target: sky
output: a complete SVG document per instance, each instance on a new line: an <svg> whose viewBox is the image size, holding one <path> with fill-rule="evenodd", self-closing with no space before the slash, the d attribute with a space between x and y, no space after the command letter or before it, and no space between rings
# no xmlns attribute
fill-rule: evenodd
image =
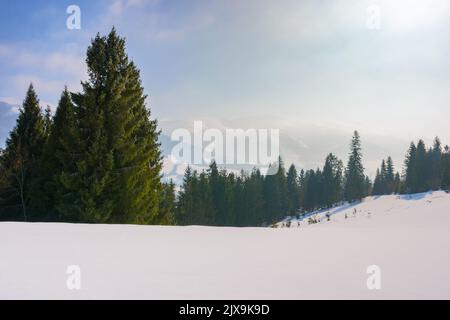
<svg viewBox="0 0 450 320"><path fill-rule="evenodd" d="M203 120L210 128L271 128L280 129L282 155L289 161L306 168L314 168L320 165L328 152L334 152L345 161L352 130L360 130L368 173L372 175L383 158L392 155L399 170L410 141L422 138L429 144L436 135L450 145L450 2L445 0L304 0L245 0L184 0L128 0L68 1L54 0L18 1L0 0L0 101L15 104L21 104L29 82L33 82L43 105L56 106L60 93L66 84L72 92L80 90L80 80L86 80L85 53L90 41L99 32L105 35L114 25L127 42L127 51L140 69L152 116L157 118L163 133L169 135L175 128L192 126L194 120ZM66 28L67 7L74 4L81 8L81 30L70 30Z"/></svg>

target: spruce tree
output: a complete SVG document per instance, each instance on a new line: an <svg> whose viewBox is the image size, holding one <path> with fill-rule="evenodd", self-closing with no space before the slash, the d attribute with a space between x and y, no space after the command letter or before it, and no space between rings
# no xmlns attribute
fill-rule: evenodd
<svg viewBox="0 0 450 320"><path fill-rule="evenodd" d="M186 225L191 223L190 217L193 213L194 204L193 193L193 173L190 167L188 166L185 171L183 179L183 183L180 190L176 207L175 214L175 220L176 224L181 225Z"/></svg>
<svg viewBox="0 0 450 320"><path fill-rule="evenodd" d="M400 174L398 171L395 175L394 182L394 191L392 191L396 194L399 194L401 191L401 186L402 182L401 179Z"/></svg>
<svg viewBox="0 0 450 320"><path fill-rule="evenodd" d="M386 194L391 194L395 192L395 188L394 181L395 183L394 167L392 159L389 155L386 162L386 175L385 173Z"/></svg>
<svg viewBox="0 0 450 320"><path fill-rule="evenodd" d="M299 194L300 207L300 211L303 211L304 209L305 197L305 189L306 185L305 176L305 170L303 169L301 169L299 176L299 188L300 196Z"/></svg>
<svg viewBox="0 0 450 320"><path fill-rule="evenodd" d="M254 169L250 175L250 176L244 183L244 194L243 198L244 204L244 209L246 213L246 218L244 221L244 226L259 226L263 224L265 215L264 214L264 208L265 202L263 196L264 178L258 169Z"/></svg>
<svg viewBox="0 0 450 320"><path fill-rule="evenodd" d="M238 188L236 178L234 173L227 174L226 170L222 170L221 174L223 178L224 182L225 196L225 205L226 219L225 226L236 226L238 220L237 203L238 199L235 198L238 192L237 189Z"/></svg>
<svg viewBox="0 0 450 320"><path fill-rule="evenodd" d="M415 192L418 188L418 179L417 172L416 157L417 149L414 143L415 142L411 142L408 150L406 156L404 163L404 180L405 180L403 190L404 193L411 193Z"/></svg>
<svg viewBox="0 0 450 320"><path fill-rule="evenodd" d="M163 184L163 194L158 215L160 219L157 220L157 223L164 225L175 225L175 214L176 192L176 184L171 179L170 182Z"/></svg>
<svg viewBox="0 0 450 320"><path fill-rule="evenodd" d="M387 169L385 160L383 159L381 164L380 171L380 194L382 195L387 194Z"/></svg>
<svg viewBox="0 0 450 320"><path fill-rule="evenodd" d="M372 187L373 187L372 183L369 177L369 176L366 175L364 185L364 192L363 197L366 197L370 195L372 191Z"/></svg>
<svg viewBox="0 0 450 320"><path fill-rule="evenodd" d="M48 129L48 136L40 163L40 186L33 191L33 196L32 201L39 209L41 213L41 218L47 221L55 221L78 222L79 220L76 211L68 215L63 216L59 213L58 208L77 200L75 199L67 199L64 184L61 182L62 176L65 172L71 173L76 171L75 160L82 152L76 148L79 144L77 125L74 106L67 88L65 88L61 95L55 114Z"/></svg>
<svg viewBox="0 0 450 320"><path fill-rule="evenodd" d="M49 105L48 104L44 112L44 135L47 139L49 136L53 121L52 113L51 109Z"/></svg>
<svg viewBox="0 0 450 320"><path fill-rule="evenodd" d="M45 141L45 122L39 104L39 100L32 84L31 83L28 89L15 126L6 142L6 147L0 159L3 178L6 182L3 190L0 191L3 200L2 207L9 211L8 219L25 221L38 219L36 213L30 205L32 190L39 176L39 163Z"/></svg>
<svg viewBox="0 0 450 320"><path fill-rule="evenodd" d="M380 170L381 169L377 168L375 177L373 186L372 195L381 195L382 193L382 181L381 177Z"/></svg>
<svg viewBox="0 0 450 320"><path fill-rule="evenodd" d="M326 158L322 173L322 193L323 203L321 203L327 207L330 207L339 201L341 196L342 182L343 177L342 174L343 166L342 162L334 155L331 152Z"/></svg>
<svg viewBox="0 0 450 320"><path fill-rule="evenodd" d="M215 161L212 161L209 167L208 172L208 177L209 185L212 195L212 199L214 206L215 218L214 220L217 225L222 226L226 226L228 218L227 205L227 199L225 183L225 177L219 170Z"/></svg>
<svg viewBox="0 0 450 320"><path fill-rule="evenodd" d="M281 209L280 202L281 202L281 198L279 184L279 180L277 174L270 175L266 175L264 181L263 196L265 201L264 218L265 223L269 224L273 223L277 216L278 216ZM279 164L273 164L277 166Z"/></svg>
<svg viewBox="0 0 450 320"><path fill-rule="evenodd" d="M300 188L299 184L297 171L294 165L293 164L288 168L287 179L288 204L288 215L292 215L296 214L300 206Z"/></svg>
<svg viewBox="0 0 450 320"><path fill-rule="evenodd" d="M171 179L170 182L162 184L162 193L161 193L159 206L158 215L155 220L155 224L162 225L171 225L175 224L175 185Z"/></svg>
<svg viewBox="0 0 450 320"><path fill-rule="evenodd" d="M194 186L194 196L197 214L195 219L197 224L204 225L216 225L216 210L214 205L212 192L208 178L208 173L203 172L199 175L198 182Z"/></svg>
<svg viewBox="0 0 450 320"><path fill-rule="evenodd" d="M442 179L442 149L440 140L437 136L434 140L433 147L429 154L430 162L430 173L429 180L427 184L433 190L437 190L440 188Z"/></svg>
<svg viewBox="0 0 450 320"><path fill-rule="evenodd" d="M351 149L348 162L346 169L345 176L345 197L347 201L360 200L364 196L365 192L365 181L364 168L362 163L362 159L361 144L359 133L355 130L352 140L351 145Z"/></svg>
<svg viewBox="0 0 450 320"><path fill-rule="evenodd" d="M287 214L288 210L288 189L286 173L283 160L279 156L278 162L271 165L276 166L277 170L276 170L275 174L267 175L264 180L264 191L263 191L265 202L265 222L269 224L277 220ZM272 172L270 168L268 172Z"/></svg>
<svg viewBox="0 0 450 320"><path fill-rule="evenodd" d="M289 202L288 197L289 196L288 192L287 177L283 159L279 155L278 162L278 170L276 174L277 181L279 192L279 209L277 213L275 218L280 218L284 216L288 213Z"/></svg>
<svg viewBox="0 0 450 320"><path fill-rule="evenodd" d="M426 149L425 144L423 140L419 140L417 144L416 156L415 159L416 163L417 184L416 189L412 192L424 192L429 190L428 180L430 167L429 166L429 160Z"/></svg>
<svg viewBox="0 0 450 320"><path fill-rule="evenodd" d="M73 96L76 106L80 135L80 147L83 153L76 163L77 170L64 176L65 188L73 194L69 197L78 200L61 208L64 214L75 212L82 216L83 221L90 222L135 223L141 224L158 223L159 198L162 194L161 175L161 157L158 140L157 122L149 117L151 112L147 109L139 72L134 63L129 60L125 50L125 39L118 37L114 28L107 37L96 36L87 52L87 61L89 80L82 83L83 92Z"/></svg>
<svg viewBox="0 0 450 320"><path fill-rule="evenodd" d="M305 175L304 198L304 202L303 206L305 210L310 211L318 208L319 204L320 186L320 177L321 173L319 170L313 171L315 170L308 170Z"/></svg>

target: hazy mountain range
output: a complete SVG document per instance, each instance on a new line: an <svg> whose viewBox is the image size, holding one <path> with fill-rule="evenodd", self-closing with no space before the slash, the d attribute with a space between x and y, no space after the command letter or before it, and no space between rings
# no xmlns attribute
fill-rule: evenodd
<svg viewBox="0 0 450 320"><path fill-rule="evenodd" d="M379 134L367 133L359 128L325 127L316 124L306 123L288 123L281 119L259 119L255 115L255 128L280 128L280 152L287 166L293 163L299 168L312 169L323 166L324 159L328 153L332 152L346 163L352 130L356 129L361 130L365 166L368 176L373 176L382 159L389 155L393 157L397 170L401 171L402 167L403 157L409 145L409 141ZM158 122L163 132L160 137L161 148L164 159L164 180L173 179L177 184L181 183L186 164L174 164L170 157L172 149L179 142L171 140L170 136L172 131L178 128L185 128L191 131L194 122L188 120L178 121L171 121L166 120ZM0 147L4 147L6 139L15 124L19 106L0 101ZM248 129L244 124L248 119L219 120L215 119L203 119L205 128L216 128L223 131L227 128L239 128ZM195 165L191 167L200 171L207 168L207 163L202 166ZM228 167L227 169L239 171L239 167Z"/></svg>

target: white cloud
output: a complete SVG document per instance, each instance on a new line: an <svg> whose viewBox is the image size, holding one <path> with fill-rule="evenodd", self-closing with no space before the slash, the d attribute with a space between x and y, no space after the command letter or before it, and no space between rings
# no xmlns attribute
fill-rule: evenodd
<svg viewBox="0 0 450 320"><path fill-rule="evenodd" d="M77 78L80 80L85 79L87 74L86 66L84 61L84 57L70 52L61 51L49 52L43 52L29 51L29 50L16 47L6 47L9 49L4 51L4 55L9 58L12 64L20 68L34 68L49 72L58 72L58 75L65 75L71 77Z"/></svg>
<svg viewBox="0 0 450 320"><path fill-rule="evenodd" d="M43 95L48 100L54 100L54 102L41 102L42 107L49 105L54 109L55 102L66 84L70 90L77 91L81 89L80 81L87 79L87 70L83 55L79 55L69 47L63 48L58 51L45 52L23 47L19 44L13 45L0 44L0 55L3 60L9 61L9 65L14 71L0 76L5 83L3 94L7 93L9 95L15 93L19 98L25 93L30 83L34 84L39 96ZM16 97L2 100L19 104Z"/></svg>
<svg viewBox="0 0 450 320"><path fill-rule="evenodd" d="M158 2L155 0L150 1L140 0L113 0L111 5L109 6L109 10L112 14L116 15L120 15L124 13L127 9L135 7L139 7L149 3L154 4Z"/></svg>
<svg viewBox="0 0 450 320"><path fill-rule="evenodd" d="M37 92L44 93L53 93L62 91L64 88L64 84L59 81L51 80L44 79L40 77L35 75L26 74L16 75L10 78L15 85L19 90L21 92L25 92L30 84L32 82Z"/></svg>

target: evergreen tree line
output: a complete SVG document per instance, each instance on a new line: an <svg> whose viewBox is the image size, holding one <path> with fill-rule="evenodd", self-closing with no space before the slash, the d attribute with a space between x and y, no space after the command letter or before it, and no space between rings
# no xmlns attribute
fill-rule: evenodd
<svg viewBox="0 0 450 320"><path fill-rule="evenodd" d="M427 149L423 140L419 140L416 144L412 141L406 155L402 175L398 172L394 173L394 165L390 156L386 160L382 160L381 166L377 170L372 192L373 195L383 195L395 193L404 194L416 193L439 190L450 190L450 150L449 146L442 147L441 140L437 137L433 141L433 146Z"/></svg>
<svg viewBox="0 0 450 320"><path fill-rule="evenodd" d="M396 172L391 158L382 161L373 184L364 172L360 137L356 130L352 138L346 165L333 154L328 155L322 168L298 172L293 164L286 169L280 157L275 175L264 175L257 169L247 173L236 174L221 170L212 162L208 170L200 172L187 168L180 191L176 197L174 183L161 183L162 160L158 138L157 121L151 119L138 69L126 54L124 39L119 37L113 29L108 36L96 35L88 49L86 61L89 79L82 83L82 92L72 93L65 89L62 93L54 116L48 108L42 112L33 85L29 87L14 128L6 142L5 150L0 150L0 220L19 221L55 221L59 222L205 225L228 226L254 226L267 225L286 216L333 206L343 201L355 201L371 194L413 193L450 188L450 151L448 146L443 148L438 138L428 150L422 140L411 144L407 152L402 174Z"/></svg>
<svg viewBox="0 0 450 320"><path fill-rule="evenodd" d="M345 199L351 201L360 199L369 194L371 185L369 179L365 176L362 161L361 144L359 134L355 132L352 141L348 163L345 169L341 160L331 153L326 158L322 169L303 171L298 173L294 165L289 166L287 172L281 157L276 165L276 174L263 176L257 168L250 173L242 172L238 175L224 170L219 170L215 162L211 163L208 170L199 173L188 167L185 173L182 187L176 205L175 216L178 224L186 225L190 224L228 226L252 226L267 225L288 215L297 215L298 213L332 206Z"/></svg>
<svg viewBox="0 0 450 320"><path fill-rule="evenodd" d="M383 160L373 183L365 176L362 161L361 141L358 132L355 132L351 142L349 157L345 169L342 161L331 153L326 157L323 169L310 170L298 172L293 164L286 171L281 157L277 163L278 169L277 174L264 176L257 168L250 173L241 172L237 174L218 169L216 163L212 162L208 170L199 173L188 167L185 173L182 187L176 203L175 216L177 223L183 225L252 226L268 225L287 216L299 215L305 212L332 207L345 201L355 201L369 195L380 195L421 192L441 189L450 190L450 151L448 146L442 149L439 139L435 139L433 147L427 150L421 139L416 145L412 142L406 156L403 173L396 172L391 156Z"/></svg>
<svg viewBox="0 0 450 320"><path fill-rule="evenodd" d="M156 120L152 120L146 105L139 71L133 62L129 60L125 50L125 40L119 37L113 29L108 36L97 35L88 48L86 60L89 80L82 82L82 92L70 93L66 88L62 93L54 117L48 108L43 114L40 109L38 96L31 84L28 90L15 126L6 142L6 146L0 155L0 220L33 221L52 221L101 223L172 224L175 195L175 185L161 183L161 171L162 165Z"/></svg>

